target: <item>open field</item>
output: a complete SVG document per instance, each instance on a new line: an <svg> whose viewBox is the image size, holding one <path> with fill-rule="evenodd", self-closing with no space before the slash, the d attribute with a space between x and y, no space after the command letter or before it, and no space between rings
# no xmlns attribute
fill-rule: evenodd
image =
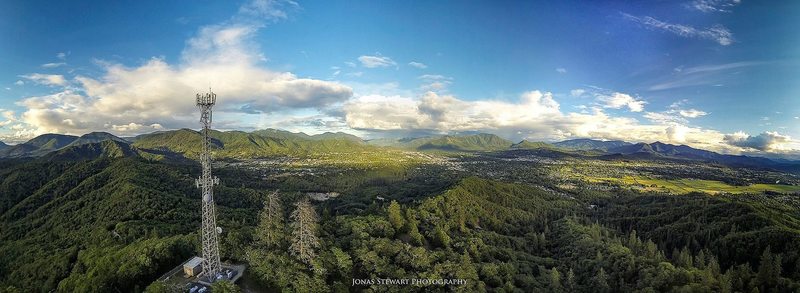
<svg viewBox="0 0 800 293"><path fill-rule="evenodd" d="M683 194L694 192L701 192L711 194L727 193L734 194L774 192L785 193L800 192L800 186L761 183L744 186L737 186L728 184L720 181L697 179L678 179L672 180L655 178L644 176L624 176L621 178L599 177L587 177L586 181L597 183L608 183L629 186L641 191L664 192L668 193Z"/></svg>

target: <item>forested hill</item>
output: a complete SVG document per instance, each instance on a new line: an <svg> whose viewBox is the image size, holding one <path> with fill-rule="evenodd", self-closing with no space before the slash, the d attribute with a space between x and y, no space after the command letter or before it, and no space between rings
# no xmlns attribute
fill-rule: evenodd
<svg viewBox="0 0 800 293"><path fill-rule="evenodd" d="M281 176L265 179L258 173L235 169L215 170L222 183L216 190L219 224L223 229L220 250L225 261L246 262L257 283L269 289L322 292L384 288L366 285L351 288L352 278L456 278L469 280L463 291L550 292L653 292L676 291L713 292L790 292L800 289L800 217L798 197L791 195L710 196L698 194L671 196L631 193L624 190L556 192L552 189L443 172L434 166L421 165L399 170L373 166L364 170L342 169L327 176ZM90 160L11 160L0 168L0 252L0 290L15 292L140 292L162 273L198 252L199 194L192 181L201 170L194 164L173 165L132 156L106 156ZM292 227L290 215L309 190L341 192L335 199L312 203L319 216L319 245L309 265L290 253ZM275 227L258 216L268 193L280 189L283 224ZM407 287L416 292L446 291L440 287ZM265 243L261 232L270 230L281 237ZM114 149L116 143L108 141L90 145ZM160 292L156 283L149 292Z"/></svg>
<svg viewBox="0 0 800 293"><path fill-rule="evenodd" d="M607 151L610 149L616 148L632 144L627 142L621 141L606 141L590 139L574 139L572 140L567 140L555 143L554 145L561 148L573 150L596 150Z"/></svg>
<svg viewBox="0 0 800 293"><path fill-rule="evenodd" d="M639 160L692 160L738 167L766 168L800 173L800 162L736 155L726 155L682 145L674 145L658 142L633 144L621 141L605 141L589 139L576 139L553 143L538 142L525 140L515 143L495 135L484 133L468 135L446 135L396 139L377 139L365 141L354 135L339 132L310 135L274 129L267 129L250 132L211 130L213 156L217 158L247 159L276 156L304 156L331 153L346 153L376 151L375 147L386 147L420 151L447 152L494 152L532 150L587 156L606 156L610 159ZM145 134L125 139L103 132L94 132L79 137L55 134L41 135L25 143L0 149L0 158L38 157L69 147L101 142L107 140L128 144L139 150L164 156L183 156L196 159L200 151L202 134L189 128Z"/></svg>
<svg viewBox="0 0 800 293"><path fill-rule="evenodd" d="M458 151L490 151L507 150L512 146L513 142L492 134L480 133L482 134L464 135L448 135L398 139L382 139L371 141L372 144L383 146L387 146L418 150Z"/></svg>
<svg viewBox="0 0 800 293"><path fill-rule="evenodd" d="M197 131L186 129L156 132L135 137L126 140L104 132L93 132L80 137L52 134L39 136L27 142L0 150L0 158L38 157L55 154L72 153L72 157L91 158L101 143L107 146L115 145L119 148L131 149L131 153L141 152L161 156L184 156L195 159L201 150L202 135ZM350 152L358 152L370 149L359 137L343 133L324 133L316 135L310 135L270 129L249 133L238 131L212 131L212 152L216 158L234 158L245 159L269 156L300 156L312 154ZM86 154L79 154L80 150L89 152Z"/></svg>
<svg viewBox="0 0 800 293"><path fill-rule="evenodd" d="M316 136L273 131L258 131L251 133L236 131L223 132L212 130L210 134L212 141L212 154L218 158L249 158L282 155L302 155L326 153L365 151L368 147L359 139L357 140L346 134L327 133ZM133 146L144 149L167 150L183 154L188 157L195 158L201 151L202 134L197 131L186 129L172 131L160 132L136 137Z"/></svg>

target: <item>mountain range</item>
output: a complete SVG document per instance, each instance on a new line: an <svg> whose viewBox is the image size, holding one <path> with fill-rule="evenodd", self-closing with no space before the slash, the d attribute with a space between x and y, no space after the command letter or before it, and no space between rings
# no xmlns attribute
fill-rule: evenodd
<svg viewBox="0 0 800 293"><path fill-rule="evenodd" d="M218 158L242 159L280 155L305 155L319 153L367 151L382 147L386 147L424 151L459 152L495 152L529 150L545 151L556 154L563 154L597 156L607 159L656 160L693 160L739 167L755 167L800 170L800 162L746 156L726 155L682 145L675 145L658 142L650 143L632 143L621 141L608 141L589 139L575 139L552 143L529 141L525 140L515 143L493 134L449 135L418 137L414 138L364 140L351 134L329 132L313 135L274 129L267 129L250 132L211 130L211 145L214 156ZM50 159L81 159L102 156L112 157L135 156L160 159L165 158L196 158L201 150L202 134L190 128L150 133L124 139L105 132L92 132L79 137L59 134L44 134L21 144L0 146L0 158L42 157L46 156Z"/></svg>

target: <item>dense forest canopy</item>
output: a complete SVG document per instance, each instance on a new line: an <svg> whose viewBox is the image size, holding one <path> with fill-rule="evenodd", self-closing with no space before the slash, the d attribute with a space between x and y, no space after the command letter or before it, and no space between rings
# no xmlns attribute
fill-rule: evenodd
<svg viewBox="0 0 800 293"><path fill-rule="evenodd" d="M265 291L310 292L384 291L609 292L793 292L800 289L800 200L795 193L712 194L700 192L677 194L637 183L623 184L628 175L645 176L662 184L699 176L691 168L705 168L702 177L731 185L764 184L775 178L792 182L788 173L673 161L594 159L591 154L559 151L556 146L527 144L530 148L488 152L423 153L388 149L359 156L332 152L291 157L284 154L257 159L229 160L214 167L222 183L216 190L219 226L224 227L220 245L223 261L248 264L246 277ZM4 159L0 170L0 292L171 292L174 288L155 279L199 252L200 198L192 180L201 172L196 162L143 155L146 136L130 147L112 140L62 150L58 157ZM461 285L414 284L401 286L369 283L386 279L430 279L467 280ZM217 291L235 292L236 286L219 284ZM373 147L338 137L337 142ZM501 143L487 136L479 143ZM620 180L596 180L591 174ZM218 134L219 139L231 145L231 139Z"/></svg>

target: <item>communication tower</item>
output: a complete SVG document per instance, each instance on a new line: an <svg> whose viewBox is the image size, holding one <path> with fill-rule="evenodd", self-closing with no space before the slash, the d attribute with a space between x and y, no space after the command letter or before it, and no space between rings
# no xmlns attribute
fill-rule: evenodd
<svg viewBox="0 0 800 293"><path fill-rule="evenodd" d="M216 222L215 205L213 195L213 186L219 184L219 178L211 176L210 136L209 135L212 118L212 109L216 100L216 96L213 92L209 91L209 93L196 95L196 105L200 109L201 115L200 122L203 126L202 152L200 156L200 160L202 167L202 175L196 181L196 186L202 190L202 225L201 229L202 253L202 276L207 278L208 282L213 282L219 278L222 269L219 254L218 234L221 233L221 228L217 227Z"/></svg>

